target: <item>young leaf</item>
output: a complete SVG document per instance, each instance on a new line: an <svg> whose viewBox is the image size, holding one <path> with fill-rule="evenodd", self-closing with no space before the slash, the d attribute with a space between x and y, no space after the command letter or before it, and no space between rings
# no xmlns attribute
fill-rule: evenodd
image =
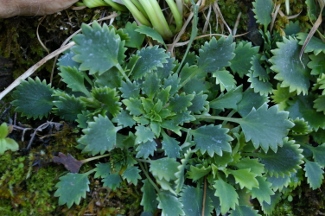
<svg viewBox="0 0 325 216"><path fill-rule="evenodd" d="M119 64L119 59L121 54L125 51L123 47L125 42L122 42L119 35L115 33L114 29L109 27L105 24L101 27L96 21L92 23L92 27L82 23L82 33L72 37L76 44L72 49L76 55L72 59L81 64L79 68L81 70L89 70L90 75L95 73L102 74L113 67Z"/></svg>
<svg viewBox="0 0 325 216"><path fill-rule="evenodd" d="M157 195L155 189L148 179L144 179L146 180L143 180L143 185L141 189L142 193L143 193L141 201L141 203L140 203L143 207L145 212L149 212L153 213L157 208L158 203L157 200Z"/></svg>
<svg viewBox="0 0 325 216"><path fill-rule="evenodd" d="M102 154L106 151L109 151L113 149L116 145L116 135L117 131L121 128L117 127L114 127L114 126L107 116L103 116L99 115L98 117L94 117L94 121L88 123L88 128L84 129L83 131L84 135L79 138L78 142L82 144L81 145L85 146L83 150L83 152L88 152L94 155L98 154L98 153Z"/></svg>
<svg viewBox="0 0 325 216"><path fill-rule="evenodd" d="M153 46L155 47L150 47L142 48L142 49L138 51L136 55L140 57L136 63L135 64L131 72L134 79L138 79L141 78L146 75L146 74L151 72L159 67L163 67L163 64L168 62L167 60L169 57L168 53L167 55L164 49L157 47L159 46Z"/></svg>
<svg viewBox="0 0 325 216"><path fill-rule="evenodd" d="M164 179L168 181L177 179L176 178L175 174L178 170L177 166L178 167L180 165L175 159L169 158L161 158L150 162L150 171L153 175L159 179Z"/></svg>
<svg viewBox="0 0 325 216"><path fill-rule="evenodd" d="M299 168L300 170L300 165L302 162L303 155L301 154L303 150L299 148L299 145L295 144L294 141L288 141L286 138L282 147L278 149L276 153L272 151L267 152L266 154L258 153L257 154L260 159L261 163L264 164L265 168L267 172L270 176L277 176L275 177L288 175L291 173L296 172Z"/></svg>
<svg viewBox="0 0 325 216"><path fill-rule="evenodd" d="M143 114L144 112L142 102L139 98L128 98L130 99L126 99L122 100L123 104L126 105L126 108L129 112L130 110L130 114L133 115L137 116Z"/></svg>
<svg viewBox="0 0 325 216"><path fill-rule="evenodd" d="M53 100L52 95L54 90L50 86L46 84L45 80L41 81L37 76L35 80L30 78L26 81L22 81L21 83L13 93L14 101L11 103L16 107L15 111L22 113L22 115L28 118L41 118L48 115L51 110L53 105L52 100Z"/></svg>
<svg viewBox="0 0 325 216"><path fill-rule="evenodd" d="M225 128L221 128L221 125L204 125L206 126L202 126L199 128L191 131L191 132L194 137L194 141L196 144L196 149L201 151L204 154L206 151L212 158L215 152L218 156L223 156L223 151L230 152L232 151L231 147L229 143L229 142L233 140L227 133L229 130Z"/></svg>
<svg viewBox="0 0 325 216"><path fill-rule="evenodd" d="M249 169L247 169L229 170L228 172L234 176L236 183L240 185L241 189L242 189L245 187L250 190L252 190L252 188L255 188L259 186L258 182L256 178L256 174L250 171L252 170L248 168Z"/></svg>
<svg viewBox="0 0 325 216"><path fill-rule="evenodd" d="M19 147L18 143L14 140L10 138L7 137L7 136L9 133L9 128L6 123L2 123L0 126L0 155L1 155L7 150L16 151L20 148Z"/></svg>
<svg viewBox="0 0 325 216"><path fill-rule="evenodd" d="M219 197L220 201L221 208L221 212L222 214L226 214L231 208L234 209L237 207L235 206L239 204L238 199L239 197L237 193L235 188L230 184L220 179L215 181L213 185L213 186L216 190L215 192L215 196Z"/></svg>
<svg viewBox="0 0 325 216"><path fill-rule="evenodd" d="M213 37L210 41L205 43L199 51L198 64L199 68L204 71L207 72L215 72L225 67L230 65L230 61L234 58L235 54L234 55L235 44L232 37L228 36L227 38L223 37L222 37L218 40L217 40Z"/></svg>
<svg viewBox="0 0 325 216"><path fill-rule="evenodd" d="M241 78L243 78L247 73L251 67L251 60L253 56L257 56L255 55L257 54L259 49L256 45L254 48L250 42L240 42L236 44L236 47L234 51L235 55L235 57L231 60L231 64L230 67L232 71L238 73Z"/></svg>
<svg viewBox="0 0 325 216"><path fill-rule="evenodd" d="M185 215L184 211L182 209L182 203L173 195L169 192L162 191L158 193L158 195L157 199L159 203L158 206L159 209L162 209L162 216L167 216L171 215L176 216L181 215Z"/></svg>
<svg viewBox="0 0 325 216"><path fill-rule="evenodd" d="M77 92L82 92L85 96L89 96L90 95L88 90L87 89L84 84L84 77L87 75L80 71L75 67L67 67L61 66L60 69L61 73L58 74L62 77L63 82L67 84L67 85L72 91Z"/></svg>
<svg viewBox="0 0 325 216"><path fill-rule="evenodd" d="M165 155L169 157L170 158L179 158L180 156L180 148L179 144L180 144L177 140L171 137L164 133L163 134L162 148L164 149L165 153Z"/></svg>
<svg viewBox="0 0 325 216"><path fill-rule="evenodd" d="M192 181L196 181L207 175L211 172L211 168L210 166L208 167L203 167L199 166L201 167L190 166L190 169L188 173L188 178L194 180Z"/></svg>
<svg viewBox="0 0 325 216"><path fill-rule="evenodd" d="M128 182L129 183L133 183L131 184L137 185L139 179L141 179L140 172L139 168L135 166L128 166L126 170L121 174L122 178L127 180Z"/></svg>
<svg viewBox="0 0 325 216"><path fill-rule="evenodd" d="M271 195L275 194L274 193L271 189L271 183L270 183L264 178L260 176L257 176L256 178L258 182L259 187L256 187L251 189L252 198L257 198L257 199L261 205L264 201L265 202L269 204L270 204L271 200Z"/></svg>
<svg viewBox="0 0 325 216"><path fill-rule="evenodd" d="M277 42L278 49L272 50L273 56L269 61L274 65L270 68L278 73L274 78L282 82L281 87L289 87L290 92L295 92L296 90L297 94L303 93L304 95L308 94L308 90L310 85L309 78L310 70L306 67L302 66L299 57L300 47L297 40L291 37L288 39L283 37L283 42ZM303 63L307 65L308 57L304 55L302 59Z"/></svg>
<svg viewBox="0 0 325 216"><path fill-rule="evenodd" d="M108 87L102 87L98 88L93 88L91 92L93 98L99 102L103 110L107 111L114 116L116 116L119 112L121 104L120 103L119 96L117 96L117 92L116 89L112 89Z"/></svg>
<svg viewBox="0 0 325 216"><path fill-rule="evenodd" d="M74 204L79 205L81 198L86 198L86 192L89 191L89 183L88 177L86 173L84 174L69 173L59 178L60 181L56 184L57 189L55 193L54 194L55 197L59 197L59 205L62 205L67 204L68 208L69 208Z"/></svg>
<svg viewBox="0 0 325 216"><path fill-rule="evenodd" d="M273 2L272 0L255 0L253 3L253 11L255 14L256 21L260 24L264 25L265 29L271 22L271 17L272 11L274 7Z"/></svg>
<svg viewBox="0 0 325 216"><path fill-rule="evenodd" d="M213 75L212 76L216 78L216 84L221 86L220 87L221 92L224 92L225 90L229 91L235 88L236 86L236 79L235 81L234 77L229 71L225 70L221 70L221 71L212 72Z"/></svg>
<svg viewBox="0 0 325 216"><path fill-rule="evenodd" d="M306 178L307 176L307 181L312 189L314 190L320 187L322 183L323 178L324 178L323 174L324 172L322 168L317 162L313 162L306 160L305 161L305 165L304 169Z"/></svg>
<svg viewBox="0 0 325 216"><path fill-rule="evenodd" d="M136 157L139 158L143 158L145 159L149 157L149 155L153 156L155 151L157 147L157 143L153 140L154 141L149 141L142 143L139 144L136 149L137 151Z"/></svg>
<svg viewBox="0 0 325 216"><path fill-rule="evenodd" d="M77 115L81 113L85 108L84 104L77 98L64 92L59 90L55 90L52 96L56 99L52 101L54 105L53 109L53 112L58 116L59 116L64 119L69 121L73 121L77 119Z"/></svg>
<svg viewBox="0 0 325 216"><path fill-rule="evenodd" d="M271 148L276 153L278 146L282 146L283 140L287 135L289 129L293 127L293 123L288 120L288 112L283 111L279 111L277 106L273 106L268 109L266 103L257 109L253 108L250 113L239 121L245 136L247 142L251 140L255 148L261 147L266 152Z"/></svg>

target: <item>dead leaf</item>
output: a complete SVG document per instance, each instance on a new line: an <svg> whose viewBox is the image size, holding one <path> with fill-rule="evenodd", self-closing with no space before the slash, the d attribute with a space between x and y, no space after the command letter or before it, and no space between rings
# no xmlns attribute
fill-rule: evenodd
<svg viewBox="0 0 325 216"><path fill-rule="evenodd" d="M67 170L68 170L73 173L78 173L80 168L81 167L83 163L82 162L77 160L70 154L69 153L66 155L60 152L59 152L58 156L53 156L53 162L63 164Z"/></svg>

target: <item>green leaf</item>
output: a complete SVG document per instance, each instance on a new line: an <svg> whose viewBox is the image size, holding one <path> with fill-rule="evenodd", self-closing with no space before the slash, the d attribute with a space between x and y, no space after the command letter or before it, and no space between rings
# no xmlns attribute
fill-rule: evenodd
<svg viewBox="0 0 325 216"><path fill-rule="evenodd" d="M141 201L141 205L143 206L145 212L149 212L153 213L157 208L158 203L156 199L157 197L157 193L156 195L155 189L148 179L144 179L146 180L143 180L143 185L141 189L142 193L143 193Z"/></svg>
<svg viewBox="0 0 325 216"><path fill-rule="evenodd" d="M203 155L206 151L212 158L214 154L215 153L220 156L224 155L223 154L223 151L230 152L232 151L231 147L229 143L229 142L233 140L227 133L229 130L225 128L222 128L221 125L204 125L206 126L202 126L199 128L191 131L191 132L194 137L194 141L196 144L196 149L201 151Z"/></svg>
<svg viewBox="0 0 325 216"><path fill-rule="evenodd" d="M222 214L226 214L231 208L233 209L239 204L238 199L239 197L237 193L235 188L231 185L220 179L214 182L213 186L216 190L215 192L215 196L219 197L220 201L221 208L221 212Z"/></svg>
<svg viewBox="0 0 325 216"><path fill-rule="evenodd" d="M251 173L251 169L239 169L237 170L228 170L229 173L233 175L237 184L239 184L241 189L242 189L245 187L250 190L259 186L258 182L256 178L256 174L252 172Z"/></svg>
<svg viewBox="0 0 325 216"><path fill-rule="evenodd" d="M249 169L252 171L250 172L256 175L256 176L260 176L265 172L264 165L259 162L258 159L247 158L243 158L234 164L237 168L242 169ZM231 157L233 157L232 155Z"/></svg>
<svg viewBox="0 0 325 216"><path fill-rule="evenodd" d="M212 209L213 208L210 200L206 198L206 202L207 203L203 204L203 192L202 188L197 187L197 188L189 186L185 186L182 191L180 199L182 204L183 204L183 209L186 216L195 216L202 215L202 206L206 207L204 212L205 212L204 216L208 216L211 215Z"/></svg>
<svg viewBox="0 0 325 216"><path fill-rule="evenodd" d="M131 184L137 185L139 179L141 179L140 172L139 168L135 166L128 166L126 170L121 174L122 178L127 180L128 182L129 183L133 183Z"/></svg>
<svg viewBox="0 0 325 216"><path fill-rule="evenodd" d="M257 157L260 158L260 162L265 165L265 169L270 176L282 177L291 173L296 172L299 168L300 170L300 165L302 162L303 155L300 153L302 153L302 149L298 148L301 147L293 142L295 141L288 141L286 138L282 147L277 149L279 150L276 153L272 151L267 152L266 154L258 153L257 152Z"/></svg>
<svg viewBox="0 0 325 216"><path fill-rule="evenodd" d="M312 189L314 190L320 187L322 183L323 178L324 178L323 174L324 172L322 168L317 162L313 162L306 160L305 161L305 165L304 169L306 178L307 176L307 181Z"/></svg>
<svg viewBox="0 0 325 216"><path fill-rule="evenodd" d="M272 50L273 56L269 61L274 65L270 68L278 74L274 78L282 82L281 87L289 87L290 92L295 92L296 90L297 94L303 93L304 95L308 94L308 90L310 86L309 77L310 72L308 68L304 67L299 59L299 55L301 47L298 45L298 41L290 36L289 39L283 37L283 42L277 42L278 49ZM306 65L308 60L308 58L305 54L302 58L302 62Z"/></svg>
<svg viewBox="0 0 325 216"><path fill-rule="evenodd" d="M87 173L83 174L71 173L69 173L59 178L60 181L56 184L57 189L55 193L54 194L55 197L59 197L59 205L62 205L67 204L68 208L69 208L74 204L79 205L81 198L86 198L86 192L89 191L89 183L90 183L88 179Z"/></svg>
<svg viewBox="0 0 325 216"><path fill-rule="evenodd" d="M255 77L254 77L252 73L249 73L248 76L249 77L248 82L251 82L251 88L253 88L254 92L259 94L262 95L268 96L272 91L272 84L270 82L266 82L262 81Z"/></svg>
<svg viewBox="0 0 325 216"><path fill-rule="evenodd" d="M108 87L101 87L99 88L93 88L91 92L92 95L94 99L98 101L100 104L101 109L102 109L105 111L107 111L114 116L116 116L119 112L121 104L119 103L120 99L118 95L117 97L117 93L116 89L112 89Z"/></svg>
<svg viewBox="0 0 325 216"><path fill-rule="evenodd" d="M161 35L155 30L154 29L144 25L140 25L140 27L139 25L135 31L145 35L152 38L154 40L161 44L162 44L166 47L165 43Z"/></svg>
<svg viewBox="0 0 325 216"><path fill-rule="evenodd" d="M131 99L126 99L122 100L122 103L126 105L126 109L131 112L129 113L132 115L133 115L137 116L143 114L144 112L142 103L141 99L137 98L129 98Z"/></svg>
<svg viewBox="0 0 325 216"><path fill-rule="evenodd" d="M270 204L271 200L271 195L274 195L274 193L271 189L271 183L270 183L263 177L257 176L256 178L258 182L259 187L253 188L251 190L251 194L253 199L256 197L260 204L261 204L264 202Z"/></svg>
<svg viewBox="0 0 325 216"><path fill-rule="evenodd" d="M258 214L258 211L253 209L253 207L249 206L237 206L236 209L231 212L230 216L249 216L247 215L252 216L260 216L260 214Z"/></svg>
<svg viewBox="0 0 325 216"><path fill-rule="evenodd" d="M105 178L107 176L111 173L111 168L109 167L111 167L109 163L98 163L96 164L95 173L95 178L102 177L100 178Z"/></svg>
<svg viewBox="0 0 325 216"><path fill-rule="evenodd" d="M236 44L236 46L235 51L234 49L235 57L231 60L231 64L230 66L231 70L239 74L240 77L243 78L243 76L247 74L247 73L251 67L251 60L253 56L257 56L255 55L257 54L259 49L256 45L254 48L250 42L244 42L242 41Z"/></svg>
<svg viewBox="0 0 325 216"><path fill-rule="evenodd" d="M110 174L104 177L102 181L103 182L103 186L112 189L110 190L114 190L119 187L122 181L120 175L116 173L110 173Z"/></svg>
<svg viewBox="0 0 325 216"><path fill-rule="evenodd" d="M55 90L52 96L56 99L52 101L54 105L53 110L54 113L61 118L69 121L73 121L77 119L77 115L82 113L82 112L85 108L84 104L77 98L72 95L69 95L62 91L57 90Z"/></svg>
<svg viewBox="0 0 325 216"><path fill-rule="evenodd" d="M61 73L58 74L62 77L63 82L65 82L70 89L75 92L82 92L84 95L89 96L89 92L85 86L84 83L84 77L87 75L80 71L75 67L67 67L61 66L60 69Z"/></svg>
<svg viewBox="0 0 325 216"><path fill-rule="evenodd" d="M155 151L157 147L157 143L153 140L154 141L148 141L144 143L139 144L136 149L137 151L136 157L138 158L142 158L141 157L145 159L149 157L149 155L153 156L154 155L154 151Z"/></svg>
<svg viewBox="0 0 325 216"><path fill-rule="evenodd" d="M271 22L271 17L274 6L272 0L255 0L253 3L253 11L255 14L255 16L257 23L264 25L265 29Z"/></svg>
<svg viewBox="0 0 325 216"><path fill-rule="evenodd" d="M137 82L122 82L121 85L120 90L122 93L122 97L126 99L129 98L135 98L139 96L139 92L140 90L139 86Z"/></svg>
<svg viewBox="0 0 325 216"><path fill-rule="evenodd" d="M323 41L318 38L314 36L310 39L310 40L305 49L304 52L307 53L313 52L314 55L317 55L321 53L325 53L325 45ZM301 32L297 34L297 38L299 39L299 44L302 45L303 45L308 35L309 34Z"/></svg>
<svg viewBox="0 0 325 216"><path fill-rule="evenodd" d="M7 137L7 136L9 133L9 128L6 123L2 123L0 126L0 155L4 154L5 151L9 150L13 151L17 151L19 148L19 146L17 142L13 139Z"/></svg>
<svg viewBox="0 0 325 216"><path fill-rule="evenodd" d="M75 54L71 51L71 49L67 51L58 59L58 65L61 72L61 67L67 67L72 68L74 67L79 68L80 64L76 62L72 59Z"/></svg>
<svg viewBox="0 0 325 216"><path fill-rule="evenodd" d="M191 180L196 181L207 175L211 172L211 167L196 167L191 165L190 168L190 169L188 173L188 178L193 179Z"/></svg>
<svg viewBox="0 0 325 216"><path fill-rule="evenodd" d="M310 126L308 124L305 120L300 118L295 118L297 119L291 121L294 123L294 127L293 128L292 127L290 132L293 134L298 135L306 135L311 132Z"/></svg>
<svg viewBox="0 0 325 216"><path fill-rule="evenodd" d="M115 33L114 28L110 28L105 24L101 27L96 21L90 26L82 23L82 34L79 34L73 37L73 39L76 44L72 49L76 55L72 58L77 62L81 63L79 69L84 71L89 70L90 75L95 73L102 74L111 68L119 64L119 59L120 55L124 52L124 47L123 49L124 42L122 42L119 35Z"/></svg>
<svg viewBox="0 0 325 216"><path fill-rule="evenodd" d="M116 135L117 131L121 128L117 127L114 127L114 126L107 116L103 116L99 115L98 117L94 117L94 121L88 123L88 128L84 129L83 131L84 135L80 137L78 141L81 145L85 146L83 150L83 152L88 152L94 155L98 154L98 153L102 154L106 151L109 151L116 147Z"/></svg>
<svg viewBox="0 0 325 216"><path fill-rule="evenodd" d="M325 95L323 95L319 96L314 102L314 104L313 108L316 109L317 112L323 112L325 115Z"/></svg>
<svg viewBox="0 0 325 216"><path fill-rule="evenodd" d="M210 41L205 43L199 51L198 64L199 68L204 71L207 72L215 72L225 67L230 65L230 61L234 58L235 43L233 43L233 38L230 36L226 37L228 38L222 37L218 40L217 40L213 37Z"/></svg>
<svg viewBox="0 0 325 216"><path fill-rule="evenodd" d="M211 101L210 102L210 107L214 109L218 109L223 110L228 108L231 109L236 109L237 107L237 105L241 100L243 96L242 88L242 84L241 86L226 92L225 94L222 94L217 98Z"/></svg>
<svg viewBox="0 0 325 216"><path fill-rule="evenodd" d="M143 93L147 95L149 98L153 98L155 94L157 94L160 90L160 81L156 73L151 73L146 75L146 78L142 84L142 88L141 88Z"/></svg>
<svg viewBox="0 0 325 216"><path fill-rule="evenodd" d="M181 215L185 215L184 211L182 209L182 204L178 199L178 198L173 195L169 192L167 192L161 191L163 192L159 192L158 195L157 199L159 203L158 206L159 209L162 209L162 216L167 216L171 215L176 216Z"/></svg>
<svg viewBox="0 0 325 216"><path fill-rule="evenodd" d="M269 80L269 76L267 72L262 66L260 62L259 57L260 56L256 55L252 57L251 62L251 67L249 69L251 72L253 77L258 77L259 80L263 81L267 81Z"/></svg>
<svg viewBox="0 0 325 216"><path fill-rule="evenodd" d="M193 153L192 150L188 149L184 154L181 159L180 161L181 163L178 167L177 166L178 170L175 174L176 179L175 182L175 191L177 195L182 189L184 185L185 179L185 171L187 171L188 167L187 163L189 162Z"/></svg>
<svg viewBox="0 0 325 216"><path fill-rule="evenodd" d="M321 53L317 55L309 55L310 61L307 65L307 67L311 69L311 75L321 75L325 74L325 63L324 58L325 60L325 54L323 53Z"/></svg>
<svg viewBox="0 0 325 216"><path fill-rule="evenodd" d="M144 35L139 33L137 30L140 26L138 26L134 21L133 23L127 22L124 29L123 28L124 32L131 38L128 40L127 40L125 45L128 47L137 48L137 49L141 49L142 44L144 41L145 37Z"/></svg>
<svg viewBox="0 0 325 216"><path fill-rule="evenodd" d="M135 122L131 116L129 115L127 111L123 110L113 119L113 122L116 122L119 126L126 127L132 127L135 123Z"/></svg>
<svg viewBox="0 0 325 216"><path fill-rule="evenodd" d="M256 149L260 147L266 152L271 148L276 153L278 146L282 146L283 140L287 135L289 129L293 127L293 123L288 120L288 112L283 111L279 111L277 106L273 106L268 109L266 103L257 109L253 108L251 112L246 116L238 121L241 126L245 136L246 141L251 141Z"/></svg>
<svg viewBox="0 0 325 216"><path fill-rule="evenodd" d="M162 179L164 179L168 181L177 179L176 178L175 174L178 170L178 168L176 168L180 165L175 159L169 158L161 158L150 162L150 172L156 177L161 180Z"/></svg>
<svg viewBox="0 0 325 216"><path fill-rule="evenodd" d="M155 137L154 133L151 131L149 127L146 127L142 125L140 125L135 127L136 131L135 136L136 134L136 144L145 143L149 141L153 141L153 140Z"/></svg>
<svg viewBox="0 0 325 216"><path fill-rule="evenodd" d="M216 78L216 84L221 86L220 87L221 92L225 91L225 90L229 91L235 88L236 86L236 79L235 81L234 77L229 71L225 70L221 70L221 71L212 72L212 76Z"/></svg>
<svg viewBox="0 0 325 216"><path fill-rule="evenodd" d="M134 79L138 79L141 78L146 75L146 74L151 72L159 67L163 67L163 64L168 62L167 60L169 57L168 53L167 55L164 49L157 47L159 46L153 46L155 47L150 47L142 48L141 50L137 51L136 55L140 57L134 66L132 70L132 75Z"/></svg>
<svg viewBox="0 0 325 216"><path fill-rule="evenodd" d="M181 150L179 145L180 143L175 139L171 137L164 133L163 134L162 148L164 149L165 153L165 155L169 157L170 158L179 158L180 156L180 150Z"/></svg>
<svg viewBox="0 0 325 216"><path fill-rule="evenodd" d="M169 105L168 107L172 112L179 113L184 111L188 109L186 108L192 105L191 101L193 100L194 96L194 94L187 94L183 93L179 95L177 93L172 99L171 97Z"/></svg>
<svg viewBox="0 0 325 216"><path fill-rule="evenodd" d="M199 93L194 95L194 97L191 102L192 104L189 108L188 106L188 110L193 113L203 113L207 111L207 106L208 108L209 102L207 100L208 95L204 94L201 92Z"/></svg>
<svg viewBox="0 0 325 216"><path fill-rule="evenodd" d="M243 117L249 114L252 110L252 108L256 108L255 109L260 107L264 104L268 102L268 98L265 96L263 96L254 92L252 88L251 90L250 88L246 90L245 91L242 95L242 97L241 101L236 105L238 105L236 110L240 113L239 114Z"/></svg>
<svg viewBox="0 0 325 216"><path fill-rule="evenodd" d="M320 145L316 147L311 148L311 149L313 153L313 157L315 161L316 162L322 166L325 166L325 144L321 144L323 145Z"/></svg>
<svg viewBox="0 0 325 216"><path fill-rule="evenodd" d="M30 78L26 81L22 81L20 85L16 89L13 93L14 101L11 103L16 107L15 111L22 113L22 115L28 118L41 118L48 115L51 110L53 105L52 100L53 100L52 95L54 90L47 84L45 80L41 81L37 76L35 80Z"/></svg>
<svg viewBox="0 0 325 216"><path fill-rule="evenodd" d="M267 177L267 181L271 183L271 189L275 191L282 191L283 189L288 187L290 182L291 182L291 175L287 175L283 176L277 176L279 177L273 176L269 176ZM270 203L272 206L272 195L271 198L271 203Z"/></svg>

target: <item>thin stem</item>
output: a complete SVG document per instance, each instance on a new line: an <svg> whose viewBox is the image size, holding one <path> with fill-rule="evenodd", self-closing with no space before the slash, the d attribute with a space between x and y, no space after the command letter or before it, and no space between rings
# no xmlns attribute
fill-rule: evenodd
<svg viewBox="0 0 325 216"><path fill-rule="evenodd" d="M239 124L241 123L241 119L239 118L226 117L218 116L214 116L198 115L194 115L195 118L200 119L218 120L227 121L234 122Z"/></svg>
<svg viewBox="0 0 325 216"><path fill-rule="evenodd" d="M158 187L153 180L152 180L147 171L144 167L142 163L140 161L139 163L140 167L149 181L153 186L157 192L159 192L159 188Z"/></svg>
<svg viewBox="0 0 325 216"><path fill-rule="evenodd" d="M126 80L127 82L131 83L130 79L128 77L125 73L123 69L120 64L117 64L116 67Z"/></svg>
<svg viewBox="0 0 325 216"><path fill-rule="evenodd" d="M109 156L109 154L103 154L105 155L101 155L89 158L79 161L83 163L83 164L88 162L102 158Z"/></svg>
<svg viewBox="0 0 325 216"><path fill-rule="evenodd" d="M206 200L207 186L206 175L204 178L204 191L203 195L202 208L202 216L206 215L205 214L205 210Z"/></svg>

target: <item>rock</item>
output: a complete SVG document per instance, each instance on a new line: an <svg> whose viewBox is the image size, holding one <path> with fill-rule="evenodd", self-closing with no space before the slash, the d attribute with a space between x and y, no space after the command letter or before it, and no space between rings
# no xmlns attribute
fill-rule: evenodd
<svg viewBox="0 0 325 216"><path fill-rule="evenodd" d="M51 14L55 13L68 8L69 7L73 4L77 2L79 0L0 0L0 18L8 18L14 16L35 16Z"/></svg>

